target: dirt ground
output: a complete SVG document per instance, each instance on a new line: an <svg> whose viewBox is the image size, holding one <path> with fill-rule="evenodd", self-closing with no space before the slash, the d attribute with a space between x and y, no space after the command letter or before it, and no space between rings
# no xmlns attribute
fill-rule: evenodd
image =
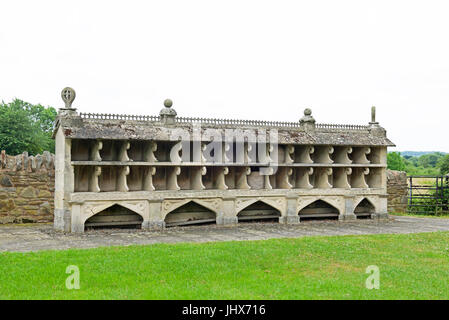
<svg viewBox="0 0 449 320"><path fill-rule="evenodd" d="M277 238L294 238L308 236L353 235L374 234L417 233L425 232L449 231L449 219L425 218L394 216L387 220L359 220L350 222L330 221L318 221L302 222L297 225L286 225L275 223L243 223L233 227L226 227L214 225L168 228L162 231L151 231L128 229L114 229L89 231L82 234L73 234L54 231L51 224L7 225L0 225L0 251L15 251L22 252L44 250L62 250L72 248L91 248L109 246L143 245L159 243L200 242L258 240Z"/></svg>

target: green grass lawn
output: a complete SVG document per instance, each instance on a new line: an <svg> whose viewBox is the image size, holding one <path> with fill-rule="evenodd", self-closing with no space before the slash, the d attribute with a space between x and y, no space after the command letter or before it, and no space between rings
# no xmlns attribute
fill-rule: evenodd
<svg viewBox="0 0 449 320"><path fill-rule="evenodd" d="M389 215L398 216L405 216L421 218L436 218L449 219L449 215L448 214L442 215L436 215L420 214L416 214L408 213L400 212L402 213L396 212L398 213L389 213Z"/></svg>
<svg viewBox="0 0 449 320"><path fill-rule="evenodd" d="M423 234L314 237L260 241L222 242L199 244L162 244L145 246L115 247L81 250L50 251L29 253L0 253L0 299L7 299L319 299L449 299L449 232ZM65 283L67 275L65 271L68 265L77 265L80 270L80 290L66 290ZM365 281L368 276L365 272L368 265L377 265L380 269L380 290L366 290Z"/></svg>

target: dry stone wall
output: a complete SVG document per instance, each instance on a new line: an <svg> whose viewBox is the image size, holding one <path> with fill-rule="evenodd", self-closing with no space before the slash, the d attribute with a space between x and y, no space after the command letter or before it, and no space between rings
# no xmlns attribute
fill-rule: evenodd
<svg viewBox="0 0 449 320"><path fill-rule="evenodd" d="M42 155L28 156L28 152L15 156L9 156L2 150L0 160L0 223L53 222L54 194L54 178L55 174L54 165L54 155L46 151Z"/></svg>
<svg viewBox="0 0 449 320"><path fill-rule="evenodd" d="M406 211L407 205L407 199L408 187L407 176L406 172L401 171L387 170L387 182L388 204L388 212L392 213L393 212L401 213Z"/></svg>

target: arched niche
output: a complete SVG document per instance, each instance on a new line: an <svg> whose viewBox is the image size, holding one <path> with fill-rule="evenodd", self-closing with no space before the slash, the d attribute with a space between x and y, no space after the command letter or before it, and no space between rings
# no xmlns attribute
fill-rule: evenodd
<svg viewBox="0 0 449 320"><path fill-rule="evenodd" d="M125 207L118 204L115 204L111 206L106 208L101 211L90 217L86 220L84 225L85 229L106 228L136 228L140 229L143 221L143 217L137 213Z"/></svg>
<svg viewBox="0 0 449 320"><path fill-rule="evenodd" d="M166 227L190 225L199 224L216 223L216 213L213 211L193 201L190 201L168 213L165 217L164 221Z"/></svg>
<svg viewBox="0 0 449 320"><path fill-rule="evenodd" d="M322 200L316 200L303 208L299 211L299 215L301 220L306 219L304 220L321 219L338 219L339 213L338 209L332 205Z"/></svg>
<svg viewBox="0 0 449 320"><path fill-rule="evenodd" d="M370 218L372 214L375 214L375 207L367 198L363 198L355 208L354 210L354 214L355 214L357 218Z"/></svg>
<svg viewBox="0 0 449 320"><path fill-rule="evenodd" d="M267 221L267 220L278 221L279 217L281 217L281 212L277 209L270 205L262 201L256 201L243 209L238 213L237 217L239 222Z"/></svg>

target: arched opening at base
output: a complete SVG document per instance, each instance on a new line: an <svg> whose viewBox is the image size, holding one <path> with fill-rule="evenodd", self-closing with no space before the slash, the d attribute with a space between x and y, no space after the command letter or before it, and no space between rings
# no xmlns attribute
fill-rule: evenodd
<svg viewBox="0 0 449 320"><path fill-rule="evenodd" d="M165 218L165 226L167 227L180 226L202 224L216 224L216 214L212 211L205 207L196 203L196 202L191 201L176 209L168 214Z"/></svg>
<svg viewBox="0 0 449 320"><path fill-rule="evenodd" d="M326 202L321 200L318 200L301 209L299 213L300 220L337 220L339 215L339 210L334 207Z"/></svg>
<svg viewBox="0 0 449 320"><path fill-rule="evenodd" d="M116 204L100 212L86 220L85 225L86 230L92 229L115 228L127 228L140 229L142 225L143 219L140 215L125 207Z"/></svg>
<svg viewBox="0 0 449 320"><path fill-rule="evenodd" d="M365 198L358 204L354 211L355 216L356 214L357 219L367 219L371 218L371 215L375 213L375 209L371 202Z"/></svg>
<svg viewBox="0 0 449 320"><path fill-rule="evenodd" d="M279 218L281 215L280 211L269 205L261 201L257 201L244 209L238 213L237 218L238 216L238 222L279 222Z"/></svg>

